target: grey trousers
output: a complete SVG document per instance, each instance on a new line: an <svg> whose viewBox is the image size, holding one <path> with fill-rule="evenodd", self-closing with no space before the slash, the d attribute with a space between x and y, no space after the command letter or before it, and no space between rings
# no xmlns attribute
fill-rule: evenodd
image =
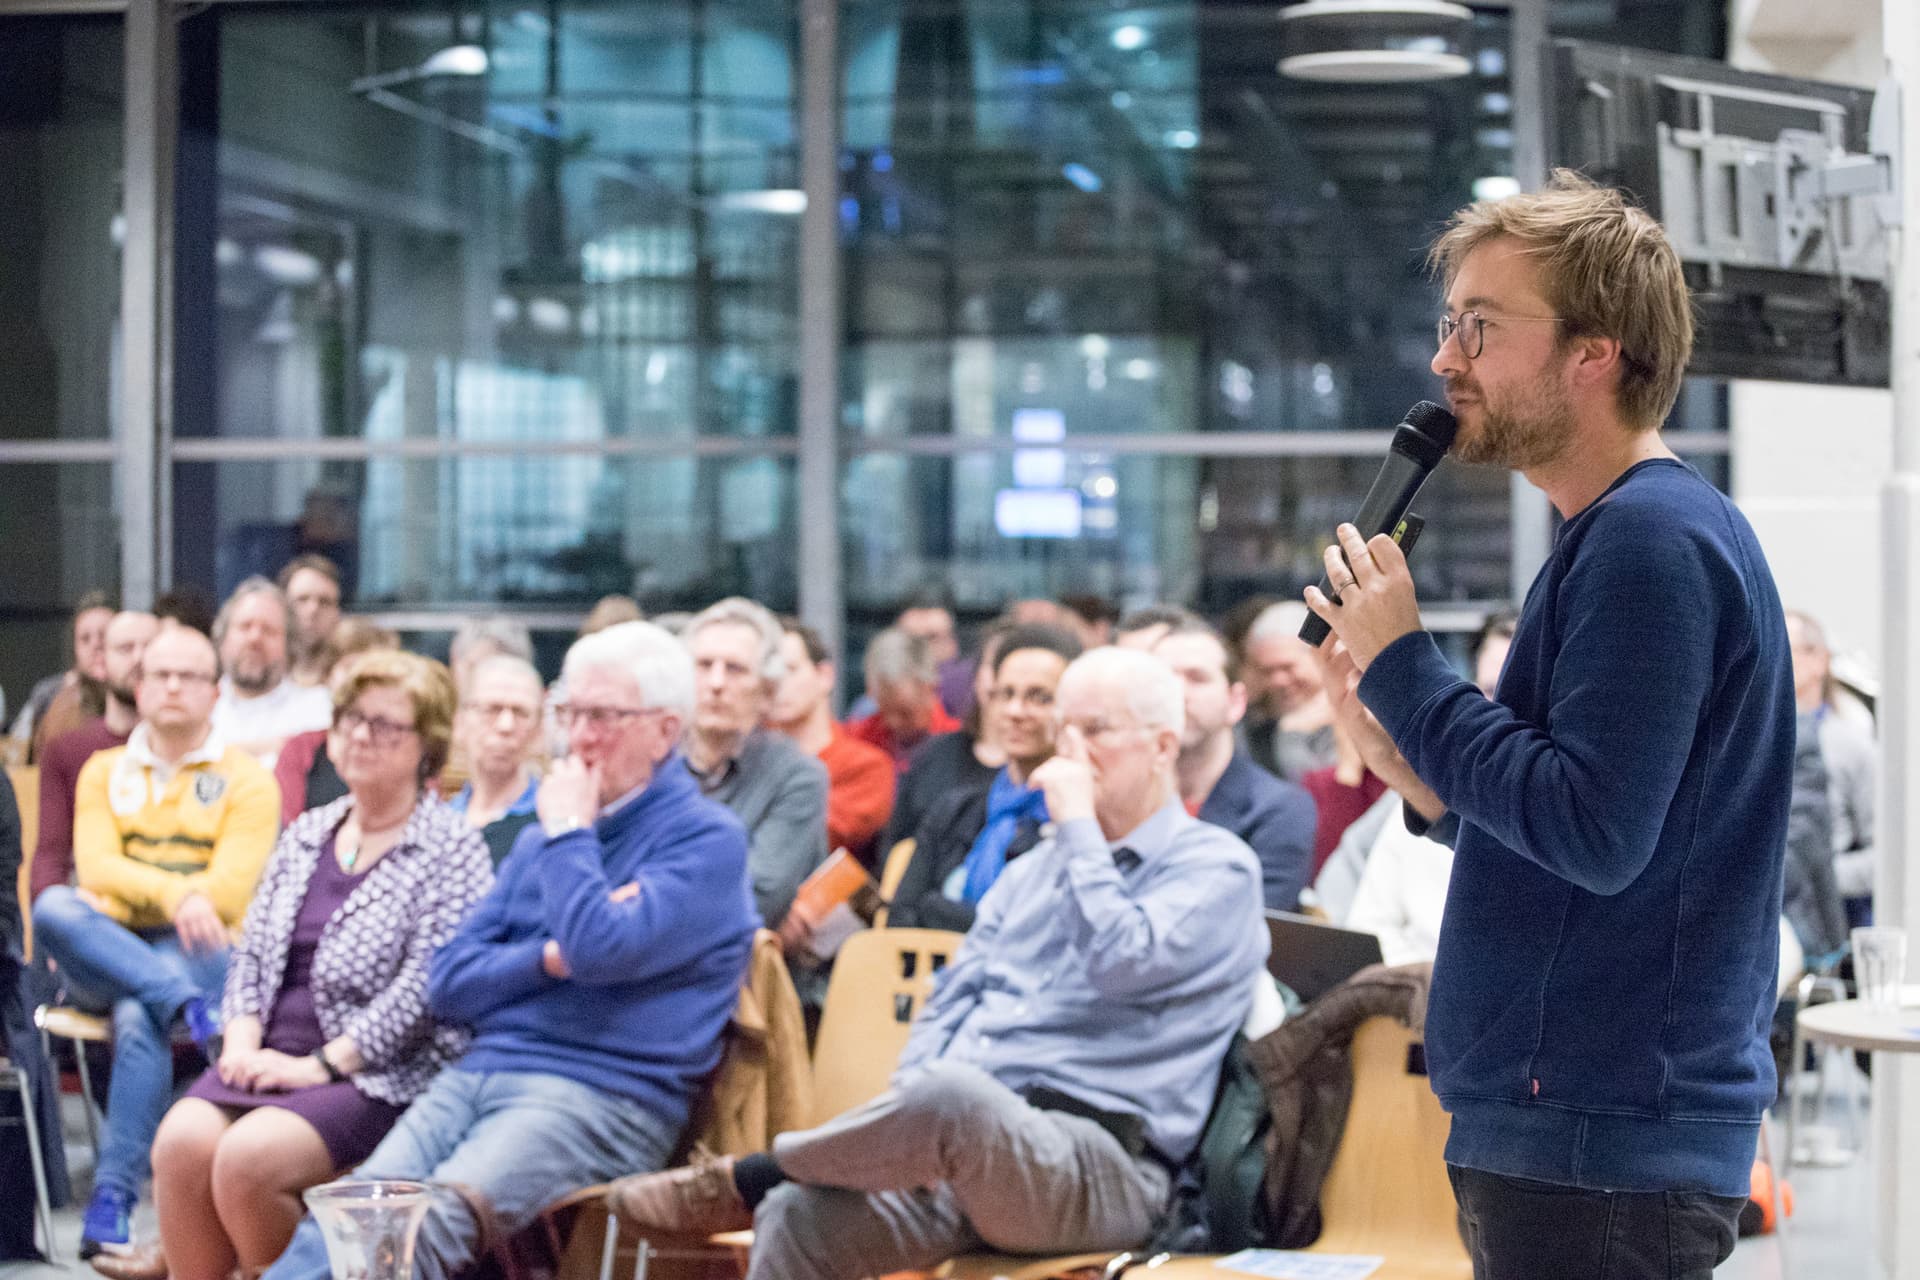
<svg viewBox="0 0 1920 1280"><path fill-rule="evenodd" d="M1170 1196L1170 1175L1153 1159L1129 1156L1119 1142L1091 1120L1036 1109L987 1074L969 1065L934 1063L903 1086L814 1130L779 1135L771 1152L791 1180L770 1192L757 1209L748 1280L849 1280L935 1265L946 1258L987 1247L1011 1253L1080 1252L1131 1248L1146 1239Z"/></svg>

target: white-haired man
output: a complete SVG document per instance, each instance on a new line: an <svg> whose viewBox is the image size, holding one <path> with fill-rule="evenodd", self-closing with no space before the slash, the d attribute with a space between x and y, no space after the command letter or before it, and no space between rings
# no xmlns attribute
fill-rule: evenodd
<svg viewBox="0 0 1920 1280"><path fill-rule="evenodd" d="M438 1280L467 1271L496 1230L511 1235L564 1193L637 1168L660 1168L676 1145L693 1098L717 1063L720 1036L735 1006L757 924L745 882L746 840L735 817L703 798L677 757L678 741L693 704L692 668L679 641L653 625L634 621L582 638L570 649L563 669L570 754L551 769L537 793L540 824L523 832L491 892L431 964L427 998L436 1017L473 1029L472 1046L409 1109L355 1176L428 1180L435 1189L415 1253L415 1276ZM330 1270L320 1231L309 1217L269 1274L277 1280L326 1280Z"/></svg>
<svg viewBox="0 0 1920 1280"><path fill-rule="evenodd" d="M916 1023L889 1092L817 1129L780 1135L769 1153L623 1180L613 1192L622 1213L646 1229L704 1231L755 1225L749 1280L842 1280L924 1266L984 1245L1011 1252L1113 1250L1141 1244L1166 1204L1173 1172L1195 1149L1230 1037L1244 1020L1266 952L1257 860L1238 838L1186 814L1173 778L1183 722L1182 687L1167 665L1148 654L1104 648L1078 658L1057 685L1058 753L1032 775L1045 792L1056 833L1007 868L981 902L976 922Z"/></svg>
<svg viewBox="0 0 1920 1280"><path fill-rule="evenodd" d="M1265 691L1261 706L1250 710L1242 732L1254 761L1286 780L1297 782L1314 771L1334 765L1338 757L1332 707L1321 680L1314 649L1297 635L1308 614L1304 604L1280 601L1258 614L1244 641L1245 665L1256 674Z"/></svg>
<svg viewBox="0 0 1920 1280"><path fill-rule="evenodd" d="M762 721L785 674L781 626L775 615L755 602L734 596L720 601L691 618L681 636L695 664L696 699L685 742L687 765L708 797L731 808L748 830L751 848L748 865L756 907L769 928L779 928L802 881L825 859L828 780L825 766L782 734L762 727Z"/></svg>

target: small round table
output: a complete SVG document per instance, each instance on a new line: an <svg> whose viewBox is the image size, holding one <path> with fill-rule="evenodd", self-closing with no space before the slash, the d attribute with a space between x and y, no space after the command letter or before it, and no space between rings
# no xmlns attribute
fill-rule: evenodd
<svg viewBox="0 0 1920 1280"><path fill-rule="evenodd" d="M1920 1052L1920 985L1904 985L1900 1009L1879 1011L1854 998L1804 1007L1796 1015L1789 1070L1797 1071L1804 1055L1803 1043L1812 1041L1859 1050L1901 1053ZM1798 1090L1792 1090L1787 1101L1786 1166L1791 1168L1795 1160L1795 1139L1800 1106Z"/></svg>

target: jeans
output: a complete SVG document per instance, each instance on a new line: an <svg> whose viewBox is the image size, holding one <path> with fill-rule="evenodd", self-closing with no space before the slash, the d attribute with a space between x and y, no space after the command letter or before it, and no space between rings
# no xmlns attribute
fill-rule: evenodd
<svg viewBox="0 0 1920 1280"><path fill-rule="evenodd" d="M110 1014L113 1029L111 1082L95 1180L135 1192L150 1174L150 1145L172 1097L173 1063L171 1032L183 1004L196 997L217 1001L224 985L228 951L188 954L170 929L134 931L88 906L67 885L46 889L32 907L37 944L56 961L71 999L83 1008Z"/></svg>
<svg viewBox="0 0 1920 1280"><path fill-rule="evenodd" d="M677 1140L677 1132L635 1100L610 1095L557 1075L513 1072L475 1073L453 1068L442 1071L352 1177L419 1180L434 1183L432 1201L419 1233L412 1274L420 1280L446 1280L467 1270L489 1246L531 1223L543 1208L576 1189L629 1173L662 1169ZM327 1280L331 1274L324 1240L313 1217L302 1220L288 1248L265 1274L273 1280ZM478 1221L474 1206L483 1206L490 1222Z"/></svg>
<svg viewBox="0 0 1920 1280"><path fill-rule="evenodd" d="M1746 1200L1703 1192L1608 1192L1534 1181L1449 1165L1464 1239L1473 1263L1475 1280L1573 1280L1705 1280L1734 1249L1739 1214Z"/></svg>

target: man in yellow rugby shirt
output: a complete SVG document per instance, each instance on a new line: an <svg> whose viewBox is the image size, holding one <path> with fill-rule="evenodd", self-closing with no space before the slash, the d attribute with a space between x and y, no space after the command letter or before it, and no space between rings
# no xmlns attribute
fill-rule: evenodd
<svg viewBox="0 0 1920 1280"><path fill-rule="evenodd" d="M75 788L74 849L78 885L47 888L34 905L35 934L76 1002L113 1012L113 1072L93 1194L82 1223L81 1257L127 1251L139 1186L149 1177L149 1147L172 1094L172 1029L182 1023L204 1053L218 1032L217 1013L231 933L240 923L276 836L280 797L272 776L248 754L220 743L210 726L219 672L214 645L198 631L174 624L159 632L147 647L135 692L141 719L125 747L98 752L84 765Z"/></svg>

